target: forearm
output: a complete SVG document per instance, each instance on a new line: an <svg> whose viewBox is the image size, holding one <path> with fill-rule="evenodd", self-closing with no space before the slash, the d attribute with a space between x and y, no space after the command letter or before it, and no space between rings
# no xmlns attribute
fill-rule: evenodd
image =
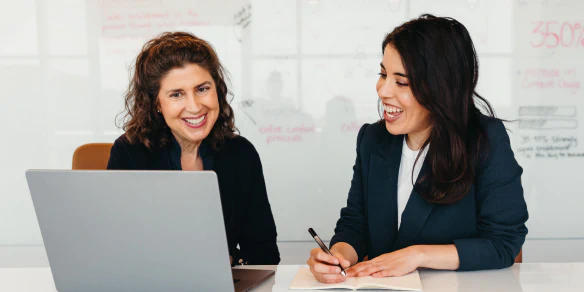
<svg viewBox="0 0 584 292"><path fill-rule="evenodd" d="M447 270L457 270L460 264L458 252L454 244L449 244L447 245L420 245L412 246L417 252L420 257L420 263L419 267L434 269Z"/></svg>
<svg viewBox="0 0 584 292"><path fill-rule="evenodd" d="M344 258L350 262L350 266L351 266L355 265L358 261L358 257L357 253L353 247L349 244L345 242L338 242L332 246L330 250L333 255L337 253L340 253Z"/></svg>

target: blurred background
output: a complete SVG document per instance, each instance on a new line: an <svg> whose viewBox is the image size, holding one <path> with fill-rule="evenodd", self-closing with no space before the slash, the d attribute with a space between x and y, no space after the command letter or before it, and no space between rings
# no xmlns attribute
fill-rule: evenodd
<svg viewBox="0 0 584 292"><path fill-rule="evenodd" d="M1 0L0 5L0 121L2 127L0 159L0 257L28 266L46 265L43 243L24 174L25 170L33 168L70 169L73 151L82 144L93 142L112 142L123 133L116 125L116 117L123 109L123 99L134 59L146 41L164 31L187 31L211 42L230 75L233 107L239 132L254 144L261 156L269 197L277 226L283 264L305 263L309 249L316 246L306 230L312 226L324 240L330 239L341 208L345 205L354 163L356 136L361 124L378 121L376 84L383 37L396 26L423 13L453 17L465 25L473 38L480 61L479 93L492 103L499 117L511 121L507 124L516 158L525 171L522 179L530 216L528 223L529 233L523 251L523 262L584 262L584 195L579 183L584 179L584 134L580 127L584 105L584 1L576 0L288 0L166 0Z"/></svg>

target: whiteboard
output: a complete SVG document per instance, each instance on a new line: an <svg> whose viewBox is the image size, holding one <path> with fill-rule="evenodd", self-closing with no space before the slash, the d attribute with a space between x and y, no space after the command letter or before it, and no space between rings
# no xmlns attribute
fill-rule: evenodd
<svg viewBox="0 0 584 292"><path fill-rule="evenodd" d="M310 241L306 229L312 226L325 240L331 237L341 208L345 205L355 157L356 136L361 125L379 120L375 87L383 37L396 26L423 13L453 17L466 25L475 43L480 61L479 92L493 104L499 117L516 121L507 124L517 160L524 169L522 180L530 214L528 238L584 238L584 216L579 215L584 198L578 184L583 177L584 148L580 145L584 137L578 125L582 124L584 61L584 2L577 0L306 0L299 1L242 0L169 0L21 0L0 3L0 77L2 81L0 119L3 126L0 176L3 188L0 194L0 244L38 244L42 241L23 171L30 168L70 168L72 153L77 146L91 142L111 142L122 133L114 124L116 115L123 110L123 95L129 80L129 68L144 42L163 31L189 31L211 42L229 72L237 127L255 145L262 159L268 193L277 226L280 241Z"/></svg>

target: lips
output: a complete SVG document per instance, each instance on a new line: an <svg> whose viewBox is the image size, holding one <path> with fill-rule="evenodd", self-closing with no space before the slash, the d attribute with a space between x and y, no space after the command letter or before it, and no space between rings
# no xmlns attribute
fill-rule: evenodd
<svg viewBox="0 0 584 292"><path fill-rule="evenodd" d="M398 119L402 114L403 113L403 109L392 105L384 104L384 112L385 120L389 122L392 122Z"/></svg>
<svg viewBox="0 0 584 292"><path fill-rule="evenodd" d="M205 114L198 117L190 118L184 118L182 119L188 127L193 128L199 128L206 124L206 114Z"/></svg>

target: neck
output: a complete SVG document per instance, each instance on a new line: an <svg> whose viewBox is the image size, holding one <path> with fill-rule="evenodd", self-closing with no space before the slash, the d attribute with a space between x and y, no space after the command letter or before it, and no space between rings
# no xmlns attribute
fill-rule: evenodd
<svg viewBox="0 0 584 292"><path fill-rule="evenodd" d="M173 134L174 138L175 138L179 145L181 149L181 156L189 156L193 155L198 156L198 149L203 141L192 142L185 139L184 139L178 135Z"/></svg>
<svg viewBox="0 0 584 292"><path fill-rule="evenodd" d="M406 142L409 148L414 151L418 151L426 141L429 137L432 128L433 127L429 126L428 127L420 131L416 132L408 133L406 137Z"/></svg>

